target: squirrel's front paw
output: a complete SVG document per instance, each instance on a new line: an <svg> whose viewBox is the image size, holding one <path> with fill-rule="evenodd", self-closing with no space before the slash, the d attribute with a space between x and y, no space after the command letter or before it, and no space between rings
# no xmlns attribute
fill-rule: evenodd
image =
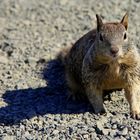
<svg viewBox="0 0 140 140"><path fill-rule="evenodd" d="M140 120L140 110L132 110L131 113L131 117L134 119Z"/></svg>

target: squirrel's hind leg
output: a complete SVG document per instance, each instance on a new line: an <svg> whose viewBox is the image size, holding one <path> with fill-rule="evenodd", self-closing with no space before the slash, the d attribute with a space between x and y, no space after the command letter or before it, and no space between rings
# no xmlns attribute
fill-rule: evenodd
<svg viewBox="0 0 140 140"><path fill-rule="evenodd" d="M66 72L66 78L67 84L69 88L69 94L68 99L72 98L74 100L81 100L79 101L84 100L86 99L86 97L83 92L83 89L79 83L77 82L76 81L73 75L68 72Z"/></svg>

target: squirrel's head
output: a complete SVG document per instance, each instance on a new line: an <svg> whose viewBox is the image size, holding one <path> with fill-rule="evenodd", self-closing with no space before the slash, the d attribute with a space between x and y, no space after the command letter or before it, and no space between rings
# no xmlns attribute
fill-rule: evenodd
<svg viewBox="0 0 140 140"><path fill-rule="evenodd" d="M107 60L108 59L113 60L117 58L119 58L119 56L123 55L123 46L125 46L127 42L128 38L127 30L128 28L128 14L125 14L121 21L120 22L108 23L104 23L99 15L96 15L97 20L97 24L96 41L97 45L96 43L97 48L96 48L102 57Z"/></svg>

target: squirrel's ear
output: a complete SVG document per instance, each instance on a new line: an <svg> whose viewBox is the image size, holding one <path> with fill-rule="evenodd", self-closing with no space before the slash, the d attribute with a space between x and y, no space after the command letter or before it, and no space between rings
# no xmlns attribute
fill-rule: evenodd
<svg viewBox="0 0 140 140"><path fill-rule="evenodd" d="M98 32L103 24L101 17L97 14L96 13L97 25L97 30Z"/></svg>
<svg viewBox="0 0 140 140"><path fill-rule="evenodd" d="M128 25L128 13L126 13L122 19L121 21L121 25L122 23L127 31Z"/></svg>

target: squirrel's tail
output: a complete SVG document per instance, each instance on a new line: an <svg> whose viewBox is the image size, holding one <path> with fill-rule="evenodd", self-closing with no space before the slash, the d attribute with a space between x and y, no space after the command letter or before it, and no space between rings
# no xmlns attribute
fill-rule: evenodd
<svg viewBox="0 0 140 140"><path fill-rule="evenodd" d="M69 52L71 47L66 47L68 48L64 48L57 54L56 58L61 61L64 66L66 63L66 58Z"/></svg>

